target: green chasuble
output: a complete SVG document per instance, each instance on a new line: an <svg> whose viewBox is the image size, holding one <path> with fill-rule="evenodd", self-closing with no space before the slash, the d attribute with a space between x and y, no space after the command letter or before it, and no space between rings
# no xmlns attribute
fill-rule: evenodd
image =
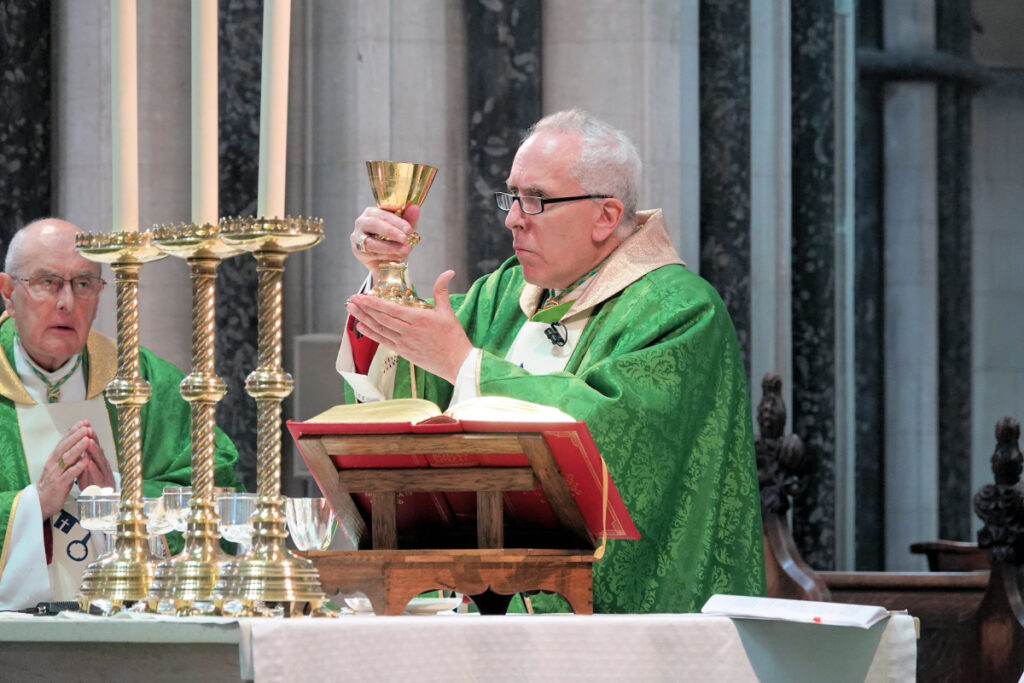
<svg viewBox="0 0 1024 683"><path fill-rule="evenodd" d="M712 593L764 595L765 585L759 496L746 375L732 322L716 290L682 264L671 245L659 210L637 214L642 227L618 247L589 283L563 321L588 312L591 316L564 371L535 376L504 359L517 333L540 300L540 288L526 284L515 257L472 285L468 293L450 300L473 345L483 351L479 374L480 395L501 395L553 406L586 422L642 538L638 541L611 540L603 560L594 564L595 612L697 612ZM419 396L447 406L454 387L444 380L417 369ZM395 397L409 396L409 370L404 360L396 373ZM542 595L533 600L541 608L551 607L554 601Z"/></svg>
<svg viewBox="0 0 1024 683"><path fill-rule="evenodd" d="M140 376L151 385L151 397L141 410L141 438L143 493L144 497L158 497L165 486L189 486L191 473L191 407L180 395L179 384L185 375L173 365L144 348L139 349ZM0 553L17 494L31 483L22 444L15 404L11 397L24 392L14 368L14 320L5 317L0 324L0 345L4 353L0 357ZM97 396L116 372L116 349L112 340L94 331L89 336L83 359L88 396ZM238 451L226 434L217 428L215 436L215 486L244 490L235 474ZM107 408L115 441L118 433L116 408L107 402ZM178 552L182 546L180 534L172 533L167 536L172 552Z"/></svg>

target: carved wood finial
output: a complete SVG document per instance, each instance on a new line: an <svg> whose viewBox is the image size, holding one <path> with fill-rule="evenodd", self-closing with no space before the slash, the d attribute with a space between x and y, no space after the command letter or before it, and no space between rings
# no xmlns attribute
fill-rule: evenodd
<svg viewBox="0 0 1024 683"><path fill-rule="evenodd" d="M993 563L1006 564L1019 564L1024 562L1024 486L1019 479L1024 465L1024 455L1019 448L1020 422L1012 417L1003 417L996 423L996 436L997 444L991 462L996 483L983 486L973 498L974 510L985 524L978 534L978 545L988 550Z"/></svg>
<svg viewBox="0 0 1024 683"><path fill-rule="evenodd" d="M762 512L770 512L781 515L786 513L790 505L790 497L795 496L803 487L802 477L806 468L803 443L799 436L792 434L783 435L787 413L782 394L782 379L776 372L768 372L762 380L762 398L758 405L756 416L760 434L755 440L755 449L761 498Z"/></svg>

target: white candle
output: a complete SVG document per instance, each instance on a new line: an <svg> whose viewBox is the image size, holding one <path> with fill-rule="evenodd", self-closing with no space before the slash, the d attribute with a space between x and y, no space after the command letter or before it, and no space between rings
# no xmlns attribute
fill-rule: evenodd
<svg viewBox="0 0 1024 683"><path fill-rule="evenodd" d="M192 222L197 225L211 224L216 225L218 221L218 87L217 0L191 0L191 103L192 125L191 153L192 203Z"/></svg>
<svg viewBox="0 0 1024 683"><path fill-rule="evenodd" d="M114 230L138 231L138 130L137 91L136 0L111 0L111 52L112 138L112 221Z"/></svg>
<svg viewBox="0 0 1024 683"><path fill-rule="evenodd" d="M260 129L259 176L257 217L284 217L286 163L289 42L291 0L266 0L264 4Z"/></svg>

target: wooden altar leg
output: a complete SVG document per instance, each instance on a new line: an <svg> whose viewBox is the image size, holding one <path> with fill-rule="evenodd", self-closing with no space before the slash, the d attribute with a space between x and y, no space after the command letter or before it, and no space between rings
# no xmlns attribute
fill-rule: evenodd
<svg viewBox="0 0 1024 683"><path fill-rule="evenodd" d="M506 614L510 603L514 595L500 594L489 589L483 593L470 596L480 613L484 615Z"/></svg>
<svg viewBox="0 0 1024 683"><path fill-rule="evenodd" d="M477 524L478 548L503 548L503 522L502 495L500 491L477 491Z"/></svg>
<svg viewBox="0 0 1024 683"><path fill-rule="evenodd" d="M386 550L397 549L397 495L394 491L371 492L372 508L372 528L373 550Z"/></svg>

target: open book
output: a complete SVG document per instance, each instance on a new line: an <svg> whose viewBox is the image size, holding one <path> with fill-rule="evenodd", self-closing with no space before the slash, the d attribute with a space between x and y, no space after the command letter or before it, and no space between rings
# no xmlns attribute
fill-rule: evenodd
<svg viewBox="0 0 1024 683"><path fill-rule="evenodd" d="M360 440L358 447L344 447L340 437L396 434L437 435L477 433L514 436L529 433L541 435L593 539L636 539L640 537L585 423L551 407L505 397L490 396L465 401L444 412L428 400L404 399L336 406L304 422L288 421L288 427L308 465L315 454L307 444L317 440L336 470L412 469L433 468L531 468L531 460L525 452L486 452L463 447L432 446L420 452L414 444L396 448L394 439ZM399 494L399 533L433 525L452 526L471 523L477 513L474 494L450 491L444 494L411 492ZM557 527L560 522L539 481L532 490L505 490L502 495L507 530ZM369 512L369 498L361 492L352 495L362 512Z"/></svg>
<svg viewBox="0 0 1024 683"><path fill-rule="evenodd" d="M889 611L879 606L771 598L766 598L719 594L710 597L700 611L705 614L741 618L747 618L868 628L889 616Z"/></svg>
<svg viewBox="0 0 1024 683"><path fill-rule="evenodd" d="M444 424L462 422L497 421L501 422L554 423L575 422L574 418L556 408L512 398L499 396L484 396L461 402L443 412L436 404L424 399L397 399L365 403L345 404L335 406L307 421L309 423L369 423L374 424L395 423L405 425Z"/></svg>

